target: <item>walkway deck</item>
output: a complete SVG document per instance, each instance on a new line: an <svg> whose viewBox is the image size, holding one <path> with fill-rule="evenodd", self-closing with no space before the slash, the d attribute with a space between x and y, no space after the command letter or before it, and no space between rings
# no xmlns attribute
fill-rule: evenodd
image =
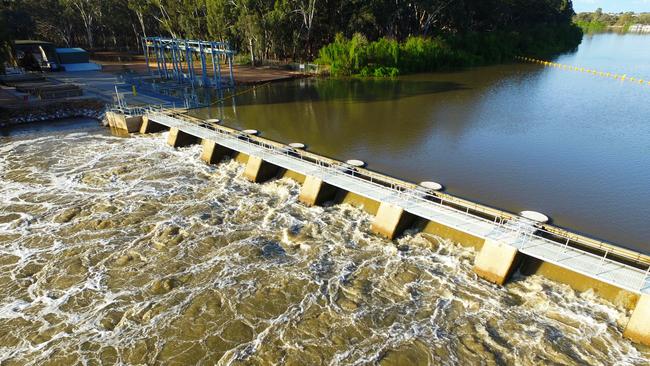
<svg viewBox="0 0 650 366"><path fill-rule="evenodd" d="M522 253L629 291L640 294L650 294L650 279L649 272L608 259L607 254L600 256L549 240L536 234L537 229L532 223L522 218L503 223L491 221L429 199L417 190L404 191L383 185L358 175L353 168L344 165L334 166L304 159L302 154L287 147L283 148L251 139L248 135L215 125L199 124L160 113L150 113L147 117L152 121L184 132L203 139L209 139L232 150L258 157L274 165L305 175L316 177L333 186L378 201L398 206L412 214L481 238L497 240L502 243L515 247Z"/></svg>

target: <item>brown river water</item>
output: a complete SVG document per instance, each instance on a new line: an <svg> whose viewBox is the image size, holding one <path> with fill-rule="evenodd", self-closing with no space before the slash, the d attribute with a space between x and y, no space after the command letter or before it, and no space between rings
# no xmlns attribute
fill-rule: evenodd
<svg viewBox="0 0 650 366"><path fill-rule="evenodd" d="M298 203L299 184L286 179L256 185L241 178L242 166L231 160L212 167L199 161L200 146L173 150L165 144L165 134L131 138L114 137L91 121L74 127L0 135L0 365L196 364L217 365L511 365L648 365L650 351L623 339L621 333L630 313L588 293L576 293L568 287L537 276L516 278L503 288L478 280L471 270L475 251L437 237L411 231L393 243L369 233L371 217L360 209L345 205L309 208Z"/></svg>

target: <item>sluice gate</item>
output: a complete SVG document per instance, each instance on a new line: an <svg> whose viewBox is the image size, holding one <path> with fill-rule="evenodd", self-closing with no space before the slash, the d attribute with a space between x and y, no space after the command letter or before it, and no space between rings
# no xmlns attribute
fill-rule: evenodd
<svg viewBox="0 0 650 366"><path fill-rule="evenodd" d="M233 71L233 58L235 53L226 42L221 42L160 37L147 37L142 40L146 65L151 74L150 63L151 58L155 59L156 67L156 74L161 78L175 80L179 82L189 81L191 83L199 82L204 86L211 86L218 89L234 87L235 83ZM228 69L228 79L223 81L221 65L222 58L226 61ZM195 57L200 61L200 74L198 74L194 62ZM211 65L212 78L210 78L208 70L208 60Z"/></svg>
<svg viewBox="0 0 650 366"><path fill-rule="evenodd" d="M175 111L150 109L135 117L109 112L108 117L111 126L130 132L150 133L169 129L168 144L175 147L201 143L203 150L200 158L207 163L216 163L229 156L245 164L244 176L251 181L258 182L281 176L289 176L302 184L299 200L306 205L316 205L342 195L349 196L352 204L361 202L364 209L375 216L370 230L391 240L407 228L415 228L450 239L462 245L475 247L478 251L474 265L476 276L500 285L506 283L513 272L518 269L522 274L540 274L570 285L580 291L590 289L618 305L634 310L623 335L636 342L650 345L650 256L645 255L575 234L516 215L393 178L365 169L256 136L252 131L241 131L191 117Z"/></svg>

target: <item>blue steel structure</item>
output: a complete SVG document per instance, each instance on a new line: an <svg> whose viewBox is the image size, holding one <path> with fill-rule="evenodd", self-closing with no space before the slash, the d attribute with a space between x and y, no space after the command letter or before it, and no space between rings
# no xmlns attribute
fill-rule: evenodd
<svg viewBox="0 0 650 366"><path fill-rule="evenodd" d="M219 42L157 37L147 37L142 40L148 71L153 73L149 66L150 52L156 58L156 73L160 78L173 79L181 83L188 81L193 84L197 83L203 86L211 86L218 89L234 87L233 60L234 53L226 42ZM229 71L227 80L223 80L221 73L221 61L227 62ZM195 56L201 61L201 74L197 75L193 61ZM213 77L208 76L207 55L211 56Z"/></svg>

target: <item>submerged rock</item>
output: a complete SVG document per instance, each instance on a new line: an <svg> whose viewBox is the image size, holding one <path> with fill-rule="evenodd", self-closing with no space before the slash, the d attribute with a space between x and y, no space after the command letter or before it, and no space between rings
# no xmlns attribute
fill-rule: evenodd
<svg viewBox="0 0 650 366"><path fill-rule="evenodd" d="M269 241L262 246L261 251L261 255L266 258L271 258L282 257L286 255L285 249L277 242L273 241Z"/></svg>
<svg viewBox="0 0 650 366"><path fill-rule="evenodd" d="M112 310L114 311L109 311L100 321L100 325L106 330L112 331L119 323L123 317L124 313L123 312Z"/></svg>
<svg viewBox="0 0 650 366"><path fill-rule="evenodd" d="M75 217L81 213L81 209L77 207L73 207L65 210L54 218L54 222L59 223L66 223L70 221Z"/></svg>
<svg viewBox="0 0 650 366"><path fill-rule="evenodd" d="M133 255L129 254L126 254L119 257L115 260L115 264L118 266L124 266L128 264L134 260L135 259L136 259Z"/></svg>
<svg viewBox="0 0 650 366"><path fill-rule="evenodd" d="M153 245L156 249L161 250L169 246L175 246L181 243L185 238L185 233L181 231L178 226L169 226L164 229L160 232L155 235L153 239Z"/></svg>
<svg viewBox="0 0 650 366"><path fill-rule="evenodd" d="M175 287L176 287L176 280L171 278L166 279L158 280L157 280L153 282L153 283L150 288L150 291L152 294L159 295L165 294L169 292Z"/></svg>

